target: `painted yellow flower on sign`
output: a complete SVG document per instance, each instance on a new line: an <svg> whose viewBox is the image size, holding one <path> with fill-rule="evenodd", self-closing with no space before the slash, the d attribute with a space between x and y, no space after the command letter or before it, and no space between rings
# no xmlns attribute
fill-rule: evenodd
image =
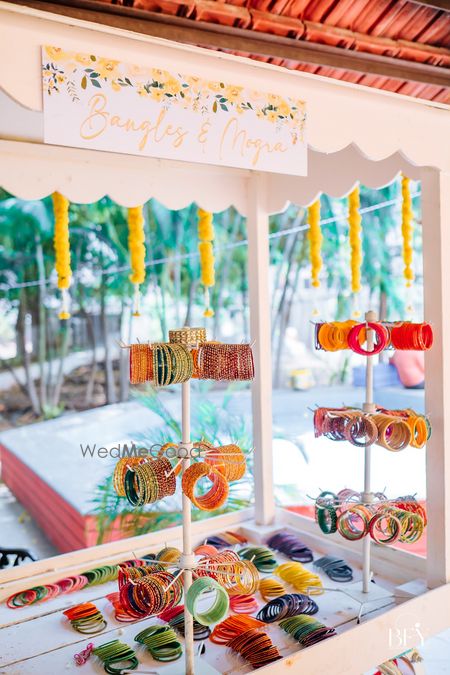
<svg viewBox="0 0 450 675"><path fill-rule="evenodd" d="M120 61L117 61L103 58L99 58L94 64L95 71L99 73L100 77L107 79L113 79L120 76L117 70Z"/></svg>
<svg viewBox="0 0 450 675"><path fill-rule="evenodd" d="M75 56L75 60L78 64L88 66L92 64L92 61L89 55L81 53L77 53Z"/></svg>
<svg viewBox="0 0 450 675"><path fill-rule="evenodd" d="M164 85L164 91L169 94L176 95L181 91L181 84L177 79L172 77L173 78L168 79L166 83Z"/></svg>
<svg viewBox="0 0 450 675"><path fill-rule="evenodd" d="M61 48L49 46L46 46L45 49L47 55L52 61L57 62L61 61L66 60L67 56L66 52L64 52Z"/></svg>
<svg viewBox="0 0 450 675"><path fill-rule="evenodd" d="M224 96L228 101L229 102L237 102L241 100L241 96L243 88L243 87L236 86L230 85L232 86L227 86L225 87Z"/></svg>
<svg viewBox="0 0 450 675"><path fill-rule="evenodd" d="M266 119L273 123L274 122L278 119L278 113L275 111L271 110L266 112Z"/></svg>
<svg viewBox="0 0 450 675"><path fill-rule="evenodd" d="M164 93L163 89L157 88L152 88L151 93L150 95L153 100L157 101L161 101L164 97Z"/></svg>

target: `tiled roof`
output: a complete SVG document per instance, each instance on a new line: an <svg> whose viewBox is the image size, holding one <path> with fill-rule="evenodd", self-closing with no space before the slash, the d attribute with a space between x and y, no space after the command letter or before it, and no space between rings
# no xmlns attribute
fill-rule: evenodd
<svg viewBox="0 0 450 675"><path fill-rule="evenodd" d="M129 0L102 0L111 4L120 4L137 9L190 19L194 22L205 22L266 33L296 41L304 41L358 52L362 52L445 68L450 68L450 12L445 11L410 0ZM286 67L374 87L434 101L450 102L450 90L443 85L422 83L279 58L267 57L249 53L233 52Z"/></svg>

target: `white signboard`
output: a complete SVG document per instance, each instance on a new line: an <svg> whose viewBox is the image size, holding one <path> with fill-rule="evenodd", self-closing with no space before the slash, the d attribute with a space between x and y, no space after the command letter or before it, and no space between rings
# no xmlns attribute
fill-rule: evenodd
<svg viewBox="0 0 450 675"><path fill-rule="evenodd" d="M304 101L246 89L240 86L219 81L208 81L195 76L136 66L92 54L68 52L56 47L44 46L42 52L43 93L44 99L44 139L46 143L115 152L306 176L306 146L304 137L305 105Z"/></svg>

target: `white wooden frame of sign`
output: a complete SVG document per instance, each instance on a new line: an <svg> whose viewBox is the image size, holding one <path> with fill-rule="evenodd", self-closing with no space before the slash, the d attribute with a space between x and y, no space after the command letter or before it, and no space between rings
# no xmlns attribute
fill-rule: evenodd
<svg viewBox="0 0 450 675"><path fill-rule="evenodd" d="M248 220L251 335L255 343L255 364L257 376L253 386L253 417L255 452L255 519L262 529L275 524L294 526L321 545L344 551L349 560L358 554L359 547L333 537L324 539L311 522L301 516L276 510L272 485L271 372L268 215L283 210L289 201L307 206L322 191L334 196L346 195L358 180L369 187L382 187L401 171L422 182L423 227L424 237L425 319L433 324L436 344L426 356L426 409L432 418L433 432L427 450L428 556L426 563L414 555L379 547L373 554L373 569L403 580L426 576L428 587L439 589L411 600L423 623L427 622L433 634L449 625L443 608L449 605L450 585L450 343L443 337L450 334L450 271L446 259L450 246L450 186L449 107L281 69L229 56L0 2L0 62L10 64L0 74L0 157L0 186L25 199L42 198L57 189L74 202L92 202L106 194L123 206L135 205L154 197L174 210L195 201L206 210L219 211L233 204ZM284 95L302 97L307 103L308 177L255 173L251 171L43 145L40 46L44 42L86 53L95 43L97 52L125 62L175 70L182 61L184 70L214 79L219 71L224 80ZM383 632L398 610L391 610L370 623L376 630L369 635L362 626L271 667L270 672L284 672L286 666L298 662L311 674L319 666L347 664L346 675L368 669L366 649L354 650L354 643L370 645L370 658L377 663L395 655ZM176 537L175 531L152 534L69 554L0 573L2 597L31 581L55 578L55 571L81 569L87 561L106 559ZM212 528L239 523L249 517L249 511L208 521Z"/></svg>

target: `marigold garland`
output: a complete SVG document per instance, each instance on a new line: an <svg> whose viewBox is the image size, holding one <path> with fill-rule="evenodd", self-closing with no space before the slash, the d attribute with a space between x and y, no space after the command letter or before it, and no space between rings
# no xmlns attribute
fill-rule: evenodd
<svg viewBox="0 0 450 675"><path fill-rule="evenodd" d="M143 205L128 208L128 243L132 272L129 277L130 281L134 284L135 290L133 316L140 316L139 305L140 296L139 295L139 286L145 281L145 239L144 226Z"/></svg>
<svg viewBox="0 0 450 675"><path fill-rule="evenodd" d="M348 212L349 234L351 253L351 289L353 293L358 293L361 289L361 272L362 256L361 233L361 216L359 212L360 202L360 191L357 185L348 196Z"/></svg>
<svg viewBox="0 0 450 675"><path fill-rule="evenodd" d="M307 221L309 225L308 236L310 247L311 274L312 286L315 287L319 287L320 285L319 275L322 268L321 246L323 238L320 225L320 199L317 199L314 203L309 206L307 210Z"/></svg>
<svg viewBox="0 0 450 675"><path fill-rule="evenodd" d="M58 277L58 287L62 292L62 303L61 310L58 316L62 320L66 320L70 318L70 313L68 307L69 298L68 291L71 283L72 273L70 265L71 260L70 251L69 228L69 200L57 191L52 194L53 207L55 222L54 239L55 261L55 266Z"/></svg>
<svg viewBox="0 0 450 675"><path fill-rule="evenodd" d="M402 231L403 245L404 277L406 281L406 286L411 287L414 276L412 265L413 261L413 246L412 242L413 236L413 227L412 223L413 217L411 193L410 192L410 179L402 174L401 186L402 194Z"/></svg>
<svg viewBox="0 0 450 675"><path fill-rule="evenodd" d="M206 308L204 312L204 317L210 317L214 316L214 312L210 306L209 288L215 285L215 275L214 264L215 260L213 252L214 230L213 221L213 214L200 208L198 210L198 233L199 243L198 245L200 257L201 275L201 280L205 290L205 302Z"/></svg>

